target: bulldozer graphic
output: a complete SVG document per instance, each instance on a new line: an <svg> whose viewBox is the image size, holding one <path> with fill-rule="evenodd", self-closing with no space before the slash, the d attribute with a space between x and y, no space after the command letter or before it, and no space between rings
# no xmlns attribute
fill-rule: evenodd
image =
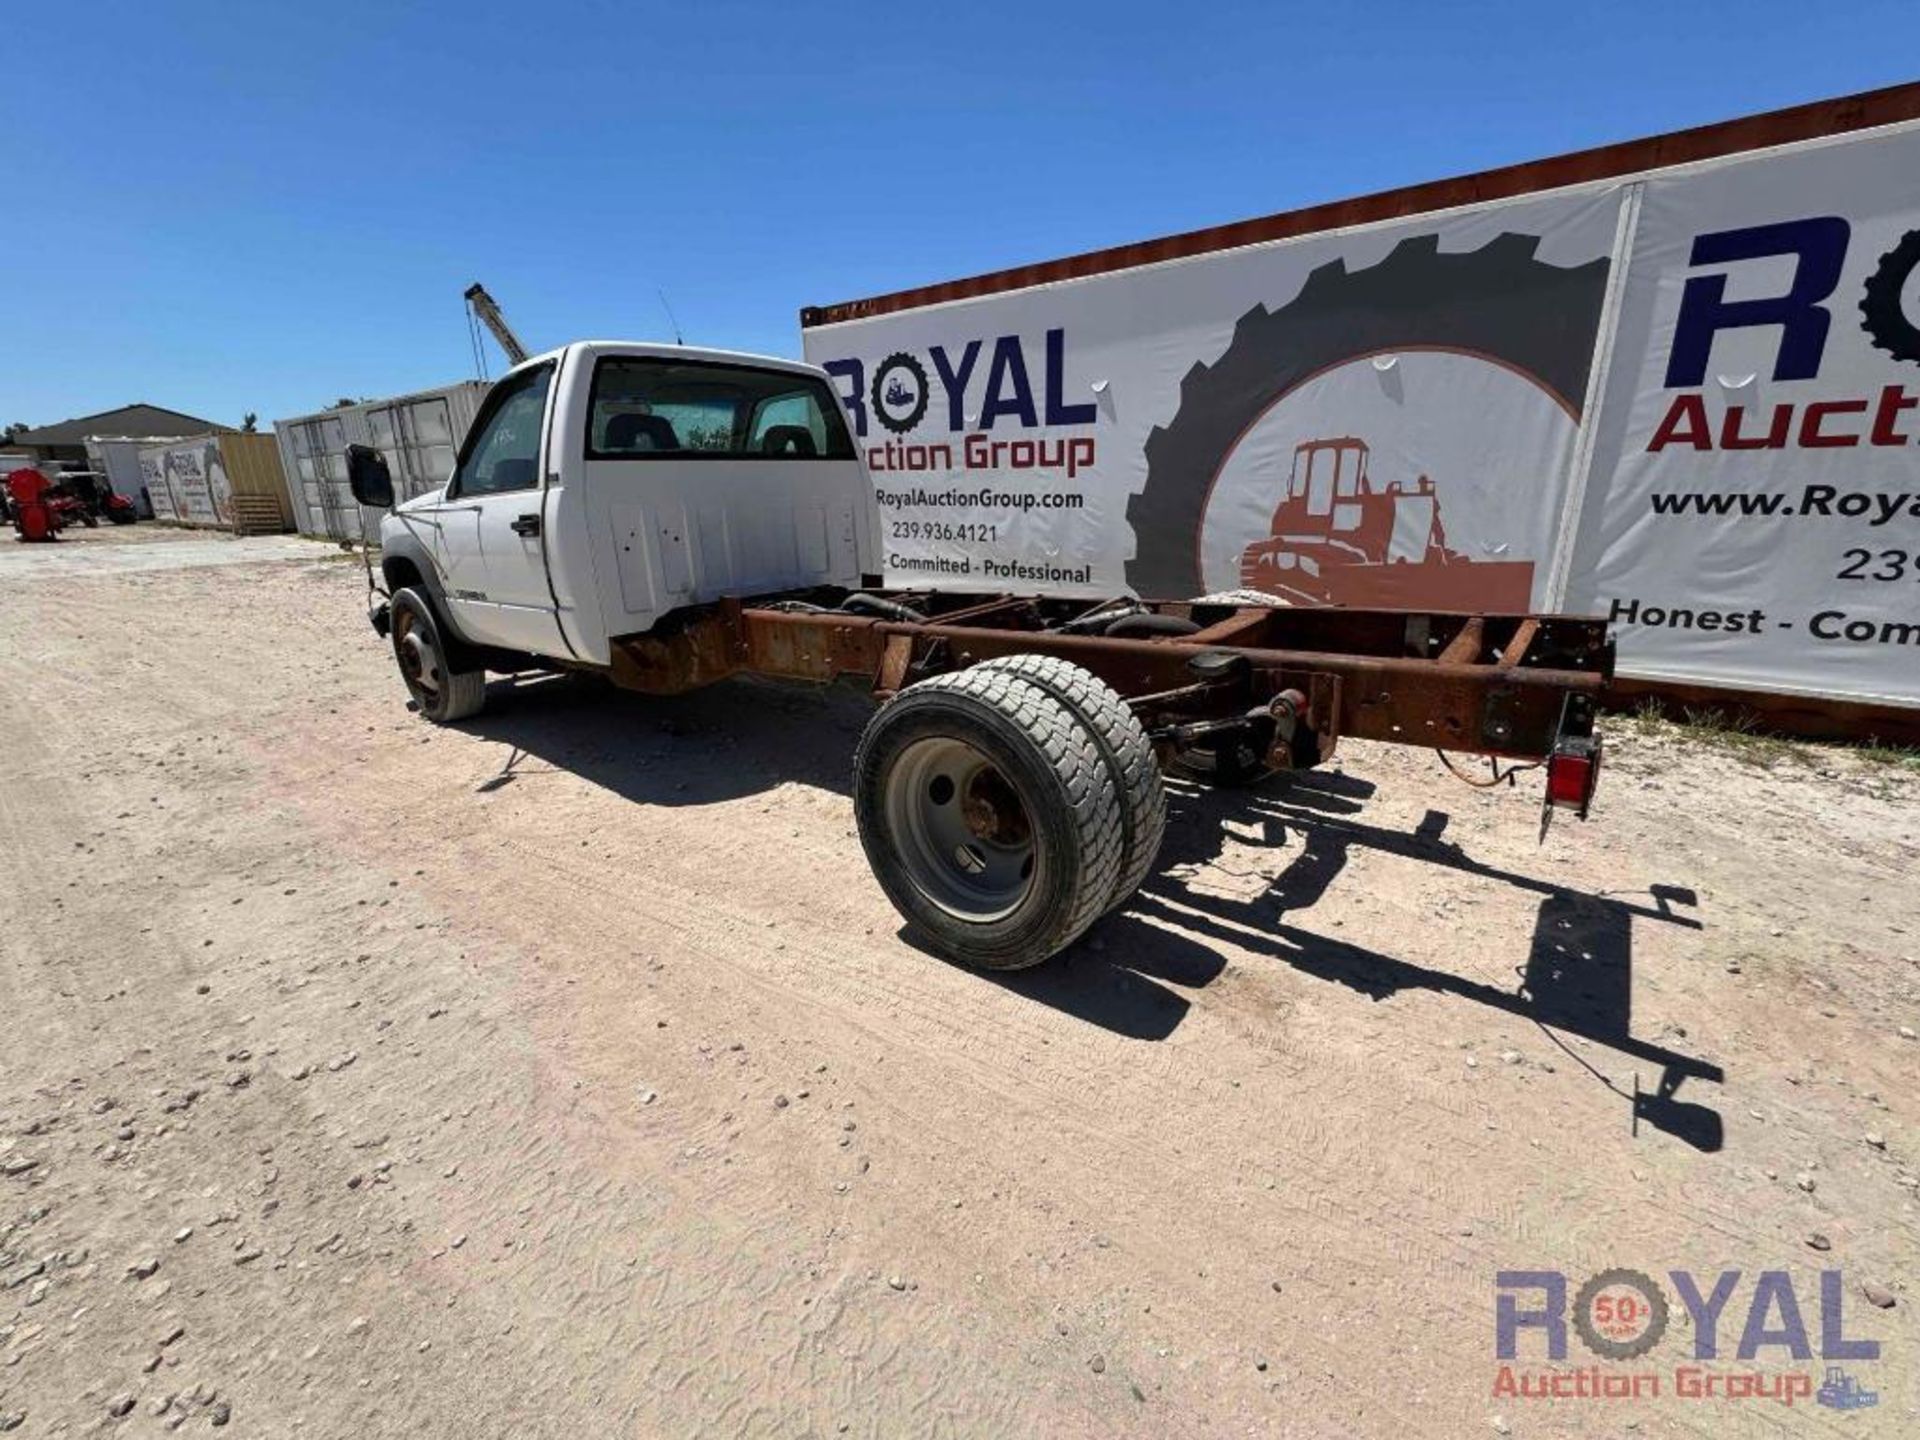
<svg viewBox="0 0 1920 1440"><path fill-rule="evenodd" d="M1824 1380L1816 1394L1816 1402L1823 1407L1839 1410L1852 1410L1873 1407L1879 1403L1879 1392L1863 1389L1855 1378L1838 1365L1827 1365Z"/></svg>
<svg viewBox="0 0 1920 1440"><path fill-rule="evenodd" d="M1377 489L1369 473L1370 450L1364 439L1347 436L1304 441L1295 448L1286 489L1273 513L1269 535L1246 546L1240 560L1240 585L1286 598L1294 604L1396 609L1528 611L1531 607L1534 565L1530 560L1480 560L1448 548L1437 489L1429 476L1421 475L1410 489L1396 480Z"/></svg>

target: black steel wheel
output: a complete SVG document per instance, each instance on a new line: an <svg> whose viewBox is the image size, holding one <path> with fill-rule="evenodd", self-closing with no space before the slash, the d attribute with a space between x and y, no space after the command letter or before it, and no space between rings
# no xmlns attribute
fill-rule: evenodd
<svg viewBox="0 0 1920 1440"><path fill-rule="evenodd" d="M456 671L450 668L440 624L426 595L414 588L402 588L393 594L390 604L390 635L400 672L422 716L436 723L448 723L475 715L485 703L485 672L478 670Z"/></svg>

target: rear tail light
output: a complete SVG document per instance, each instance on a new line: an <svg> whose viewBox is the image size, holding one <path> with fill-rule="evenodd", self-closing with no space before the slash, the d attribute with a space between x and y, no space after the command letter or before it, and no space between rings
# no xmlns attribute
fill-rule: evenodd
<svg viewBox="0 0 1920 1440"><path fill-rule="evenodd" d="M1554 808L1574 810L1581 819L1585 819L1597 785L1601 764L1601 750L1597 741L1584 740L1578 742L1564 743L1549 758L1547 768L1547 803Z"/></svg>

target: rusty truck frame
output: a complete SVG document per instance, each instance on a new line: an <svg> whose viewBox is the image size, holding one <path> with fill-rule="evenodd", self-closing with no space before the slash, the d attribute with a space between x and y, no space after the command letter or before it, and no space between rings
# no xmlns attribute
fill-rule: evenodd
<svg viewBox="0 0 1920 1440"><path fill-rule="evenodd" d="M1549 762L1557 755L1598 755L1595 714L1613 668L1614 646L1602 617L1284 608L1237 600L1097 603L1027 596L896 591L866 597L916 616L846 613L842 596L796 594L755 602L730 600L684 613L645 634L616 640L611 678L624 688L655 694L679 693L741 674L806 682L865 681L882 701L931 676L1022 653L1055 656L1091 672L1125 699L1166 761L1229 736L1254 740L1262 769L1306 768L1331 758L1340 739L1372 740L1503 759ZM1104 614L1114 629L1127 617L1157 616L1184 623L1151 635L1083 633Z"/></svg>

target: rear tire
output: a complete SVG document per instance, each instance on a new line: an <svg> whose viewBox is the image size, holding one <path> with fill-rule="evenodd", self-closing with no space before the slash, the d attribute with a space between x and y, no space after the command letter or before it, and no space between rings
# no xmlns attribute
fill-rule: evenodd
<svg viewBox="0 0 1920 1440"><path fill-rule="evenodd" d="M451 723L479 713L485 705L485 670L451 670L447 661L447 646L443 630L426 595L411 587L397 590L390 601L390 632L396 660L408 689L423 717L438 724Z"/></svg>
<svg viewBox="0 0 1920 1440"><path fill-rule="evenodd" d="M904 690L869 721L855 755L854 802L861 840L874 874L896 909L942 955L984 970L1016 970L1039 964L1077 939L1104 910L1117 883L1122 847L1121 806L1110 771L1093 736L1068 707L1035 683L983 666L923 681Z"/></svg>
<svg viewBox="0 0 1920 1440"><path fill-rule="evenodd" d="M1038 654L1022 654L985 661L976 668L1014 675L1042 688L1073 712L1094 740L1108 769L1121 804L1122 852L1114 889L1105 909L1109 912L1123 907L1136 892L1156 860L1164 835L1166 807L1162 778L1150 739L1124 699L1104 682L1084 668L1062 658Z"/></svg>

